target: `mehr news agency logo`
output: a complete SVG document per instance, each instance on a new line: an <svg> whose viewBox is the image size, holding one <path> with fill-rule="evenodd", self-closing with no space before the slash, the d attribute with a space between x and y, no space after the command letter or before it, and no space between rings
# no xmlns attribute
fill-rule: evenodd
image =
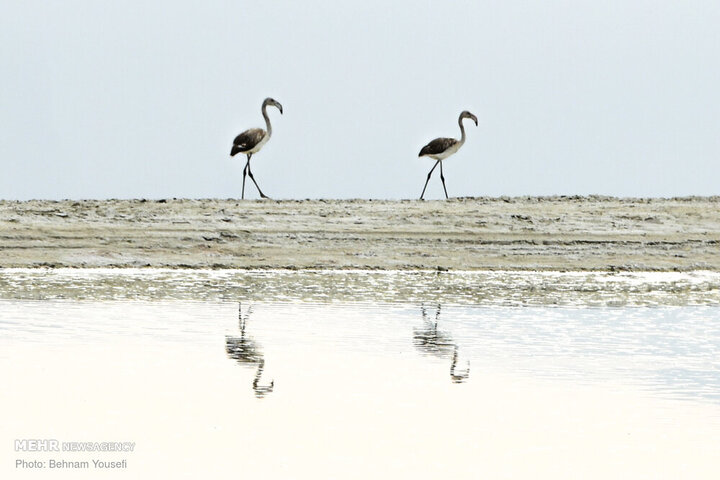
<svg viewBox="0 0 720 480"><path fill-rule="evenodd" d="M90 453L133 452L135 447L135 442L61 442L55 439L15 439L14 446L16 452L86 452ZM33 468L37 469L52 468L84 469L91 467L90 462L86 461L49 460L45 461L16 459L16 468ZM92 459L92 466L99 469L127 468L127 459L109 461L96 459Z"/></svg>

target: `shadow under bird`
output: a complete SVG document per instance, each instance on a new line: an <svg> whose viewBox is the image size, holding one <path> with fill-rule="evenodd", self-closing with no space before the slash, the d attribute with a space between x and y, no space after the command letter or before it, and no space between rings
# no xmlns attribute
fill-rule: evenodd
<svg viewBox="0 0 720 480"><path fill-rule="evenodd" d="M422 148L418 156L421 157L428 157L437 161L428 174L425 185L419 200L423 200L424 194L432 173L437 166L440 165L440 175L446 197L449 198L445 184L442 167L442 161L458 151L465 142L466 138L466 134L463 124L463 120L467 118L473 120L476 126L478 125L477 117L468 111L463 111L460 115L458 121L461 132L461 136L460 140L452 138L436 138Z"/></svg>
<svg viewBox="0 0 720 480"><path fill-rule="evenodd" d="M283 108L281 104L272 98L266 98L262 104L262 114L266 123L266 130L259 128L255 128L249 129L239 134L234 140L230 155L232 157L239 153L243 153L247 155L247 161L243 171L242 198L244 199L245 178L248 174L258 190L261 198L269 198L262 191L255 180L250 167L250 162L252 155L258 152L269 140L272 134L272 128L267 111L267 106L273 106L279 109L280 113L283 114Z"/></svg>

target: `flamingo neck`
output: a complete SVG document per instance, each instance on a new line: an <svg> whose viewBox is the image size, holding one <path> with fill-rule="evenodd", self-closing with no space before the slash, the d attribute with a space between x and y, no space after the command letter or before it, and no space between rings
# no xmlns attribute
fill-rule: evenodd
<svg viewBox="0 0 720 480"><path fill-rule="evenodd" d="M258 369L255 376L253 384L256 387L259 382L264 370L264 365L265 363L264 358L260 358L260 359L258 363Z"/></svg>
<svg viewBox="0 0 720 480"><path fill-rule="evenodd" d="M263 386L259 384L261 377L263 373L265 361L262 357L258 363L258 369L255 377L253 383L253 388L255 391L256 396L261 397L268 393L272 392L274 385L274 380L270 382L267 386Z"/></svg>
<svg viewBox="0 0 720 480"><path fill-rule="evenodd" d="M263 103L262 110L262 114L265 120L266 124L267 138L268 136L269 139L272 134L272 129L269 117L267 111L267 105Z"/></svg>
<svg viewBox="0 0 720 480"><path fill-rule="evenodd" d="M466 139L466 134L463 123L462 122L463 118L461 115L458 120L458 122L461 132L461 138L459 142L461 146L464 143Z"/></svg>

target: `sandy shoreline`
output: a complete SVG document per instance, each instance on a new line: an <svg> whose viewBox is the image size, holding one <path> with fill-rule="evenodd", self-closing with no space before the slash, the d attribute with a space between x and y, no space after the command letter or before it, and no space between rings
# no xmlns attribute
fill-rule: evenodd
<svg viewBox="0 0 720 480"><path fill-rule="evenodd" d="M534 197L453 199L446 201L304 200L300 201L262 201L170 199L166 200L0 201L0 267L132 267L236 269L509 270L610 271L667 271L720 270L720 197L698 197L663 199L625 199L594 197Z"/></svg>

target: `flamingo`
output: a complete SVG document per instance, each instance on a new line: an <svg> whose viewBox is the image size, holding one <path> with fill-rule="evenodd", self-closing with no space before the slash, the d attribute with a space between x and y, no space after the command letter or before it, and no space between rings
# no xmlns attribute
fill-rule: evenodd
<svg viewBox="0 0 720 480"><path fill-rule="evenodd" d="M461 132L461 136L460 140L452 138L436 138L422 148L418 156L421 157L428 157L437 161L428 174L426 182L419 200L423 200L424 194L431 175L435 168L440 164L440 175L446 197L449 198L448 196L442 169L442 161L458 151L461 146L465 143L466 135L462 121L466 118L473 120L477 127L478 124L477 117L468 111L463 111L460 115L458 121Z"/></svg>
<svg viewBox="0 0 720 480"><path fill-rule="evenodd" d="M234 140L230 155L232 157L239 153L243 153L247 155L247 161L243 171L242 198L244 199L245 178L248 174L258 190L261 198L269 198L263 193L255 180L250 168L250 162L252 155L258 152L269 140L272 134L272 127L267 112L267 107L272 106L277 107L282 115L283 109L282 104L271 98L266 98L262 104L262 114L266 123L266 130L259 128L255 128L249 129L239 134Z"/></svg>

